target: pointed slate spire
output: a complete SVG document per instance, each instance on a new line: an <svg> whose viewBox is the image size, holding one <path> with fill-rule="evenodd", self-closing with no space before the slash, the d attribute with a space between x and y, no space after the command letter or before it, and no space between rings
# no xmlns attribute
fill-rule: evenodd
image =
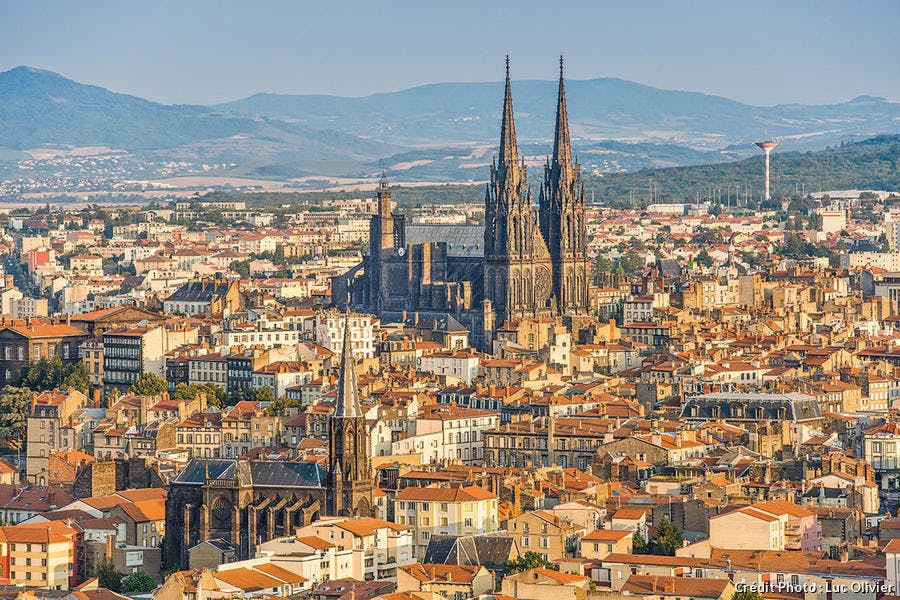
<svg viewBox="0 0 900 600"><path fill-rule="evenodd" d="M513 113L513 107L511 93L510 66L509 55L506 55L506 70L505 93L502 120L500 147L500 164L508 170L513 170L517 168L518 164L518 157L516 137Z"/></svg>
<svg viewBox="0 0 900 600"><path fill-rule="evenodd" d="M560 72L555 134L552 161L558 165L567 173L571 166L571 148L568 123L563 70L564 66L563 57L561 54L560 59Z"/></svg>
<svg viewBox="0 0 900 600"><path fill-rule="evenodd" d="M355 368L356 363L352 349L349 313L345 317L344 336L339 380L336 398L335 417L362 417Z"/></svg>

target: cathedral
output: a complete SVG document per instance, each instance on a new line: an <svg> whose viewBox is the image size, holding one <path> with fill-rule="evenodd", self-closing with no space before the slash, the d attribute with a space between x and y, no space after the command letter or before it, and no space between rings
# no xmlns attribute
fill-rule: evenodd
<svg viewBox="0 0 900 600"><path fill-rule="evenodd" d="M383 176L377 192L378 213L371 219L369 250L362 263L332 281L332 299L335 305L377 314L386 322L404 321L411 312L439 318L449 315L467 326L475 346L490 350L495 329L510 321L527 317L550 317L588 314L590 308L584 195L579 164L573 161L568 124L562 57L560 72L553 151L545 165L536 207L528 181L524 158L518 154L508 57L507 56L499 154L492 163L485 198L485 227L408 224L404 216L392 214L390 188Z"/></svg>
<svg viewBox="0 0 900 600"><path fill-rule="evenodd" d="M345 332L335 410L330 420L329 467L314 462L274 461L238 459L194 459L170 481L166 507L165 563L167 568L184 569L189 567L189 550L201 542L216 540L231 547L239 559L253 558L258 545L274 538L293 534L295 528L307 525L324 515L357 516L374 517L374 501L367 426L361 409L348 318Z"/></svg>

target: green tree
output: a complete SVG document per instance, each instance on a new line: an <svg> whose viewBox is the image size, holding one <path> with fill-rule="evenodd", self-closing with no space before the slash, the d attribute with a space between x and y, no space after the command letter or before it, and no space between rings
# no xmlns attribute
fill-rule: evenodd
<svg viewBox="0 0 900 600"><path fill-rule="evenodd" d="M132 385L128 391L134 394L145 396L155 396L164 393L169 389L166 380L153 373L148 372L141 375Z"/></svg>
<svg viewBox="0 0 900 600"><path fill-rule="evenodd" d="M254 391L250 397L251 400L257 402L268 402L272 403L276 401L276 398L272 389L268 386L264 386Z"/></svg>
<svg viewBox="0 0 900 600"><path fill-rule="evenodd" d="M640 531L636 530L632 537L632 552L635 554L647 554L648 552L647 543L644 537Z"/></svg>
<svg viewBox="0 0 900 600"><path fill-rule="evenodd" d="M123 589L123 574L117 570L111 560L104 560L99 563L96 570L96 574L99 586L115 592L121 592Z"/></svg>
<svg viewBox="0 0 900 600"><path fill-rule="evenodd" d="M591 274L595 284L598 284L602 278L604 273L611 273L614 267L613 262L607 257L598 255L593 262Z"/></svg>
<svg viewBox="0 0 900 600"><path fill-rule="evenodd" d="M649 543L649 549L651 554L660 555L674 556L676 549L683 547L683 537L681 533L672 522L665 518L663 518L657 527Z"/></svg>
<svg viewBox="0 0 900 600"><path fill-rule="evenodd" d="M63 363L58 355L48 359L44 358L26 365L20 373L18 385L39 392L64 387L73 387L86 394L89 386L87 369L81 362Z"/></svg>
<svg viewBox="0 0 900 600"><path fill-rule="evenodd" d="M153 577L146 573L138 571L121 578L122 591L126 593L146 593L151 592L156 589L157 584Z"/></svg>
<svg viewBox="0 0 900 600"><path fill-rule="evenodd" d="M177 385L171 397L176 400L193 400L201 393L206 394L207 405L222 408L225 395L223 388L211 383L201 384L182 384Z"/></svg>
<svg viewBox="0 0 900 600"><path fill-rule="evenodd" d="M765 600L761 593L757 591L744 588L743 590L737 591L732 595L731 600Z"/></svg>
<svg viewBox="0 0 900 600"><path fill-rule="evenodd" d="M645 264L642 256L636 250L628 250L619 260L619 267L623 270L626 275L635 275L641 273Z"/></svg>
<svg viewBox="0 0 900 600"><path fill-rule="evenodd" d="M71 368L68 373L64 378L63 383L64 387L69 388L73 388L83 393L87 394L89 387L90 387L89 376L86 365L82 362L78 362L71 366Z"/></svg>
<svg viewBox="0 0 900 600"><path fill-rule="evenodd" d="M268 405L266 409L267 413L271 415L283 414L283 411L288 408L300 407L300 400L283 397L277 398Z"/></svg>
<svg viewBox="0 0 900 600"><path fill-rule="evenodd" d="M513 560L508 560L503 564L508 574L524 571L535 568L546 568L556 570L557 567L543 558L543 556L533 551L528 551Z"/></svg>
<svg viewBox="0 0 900 600"><path fill-rule="evenodd" d="M10 446L17 447L25 442L27 416L31 403L36 393L29 389L6 386L0 392L0 435Z"/></svg>
<svg viewBox="0 0 900 600"><path fill-rule="evenodd" d="M704 247L697 255L695 259L697 263L710 268L713 264L713 259Z"/></svg>

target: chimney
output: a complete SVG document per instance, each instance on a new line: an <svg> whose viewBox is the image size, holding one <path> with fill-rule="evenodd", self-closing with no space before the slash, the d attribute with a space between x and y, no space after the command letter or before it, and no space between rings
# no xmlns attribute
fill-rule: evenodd
<svg viewBox="0 0 900 600"><path fill-rule="evenodd" d="M100 408L101 402L101 393L100 389L94 389L92 392L92 403L94 408Z"/></svg>

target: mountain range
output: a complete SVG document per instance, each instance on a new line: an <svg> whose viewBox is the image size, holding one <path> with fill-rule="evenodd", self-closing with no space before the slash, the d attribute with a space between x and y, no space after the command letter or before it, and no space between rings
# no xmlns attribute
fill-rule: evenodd
<svg viewBox="0 0 900 600"><path fill-rule="evenodd" d="M21 151L48 146L98 146L123 150L149 161L179 161L221 165L222 174L284 179L306 175L369 176L383 163L393 175L408 180L483 180L499 131L502 83L442 83L356 98L330 96L261 94L217 106L166 105L72 81L56 73L27 67L18 67L0 74L0 161L21 158ZM838 142L865 138L879 133L900 133L900 103L865 95L840 104L756 106L702 93L664 90L619 79L567 80L567 94L574 145L588 171L611 172L653 167L704 164L745 157L756 151L750 143L765 136L780 138L784 149L814 149ZM513 81L517 131L524 151L536 162L548 151L555 113L556 81Z"/></svg>

